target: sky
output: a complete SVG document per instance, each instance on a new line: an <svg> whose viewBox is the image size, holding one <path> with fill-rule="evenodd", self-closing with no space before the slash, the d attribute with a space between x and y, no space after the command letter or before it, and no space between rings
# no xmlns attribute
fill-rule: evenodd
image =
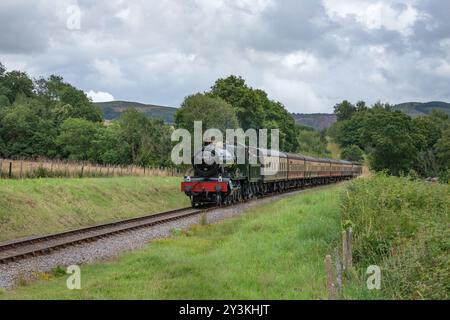
<svg viewBox="0 0 450 320"><path fill-rule="evenodd" d="M363 100L370 104L379 101L397 103L412 101L450 101L450 1L426 0L195 0L98 0L0 0L0 61L10 70L19 69L36 78L57 74L84 91L95 101L124 100L178 107L186 96L208 90L216 80L233 74L242 76L251 87L264 89L271 99L281 101L290 112L306 113L331 112L335 104L345 99L355 102Z"/></svg>

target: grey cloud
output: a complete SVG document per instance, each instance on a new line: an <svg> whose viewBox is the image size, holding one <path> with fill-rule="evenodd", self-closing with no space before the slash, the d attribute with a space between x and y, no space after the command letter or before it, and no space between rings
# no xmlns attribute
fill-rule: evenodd
<svg viewBox="0 0 450 320"><path fill-rule="evenodd" d="M449 49L441 46L440 41L450 36L450 26L446 15L450 10L450 5L441 1L400 0L393 3L386 0L380 0L400 12L406 10L406 4L412 4L424 18L416 21L409 36L387 28L367 29L353 16L329 17L323 3L316 0L298 0L274 1L267 5L262 1L212 1L200 0L178 1L108 1L66 0L57 2L46 0L36 2L4 0L0 4L0 60L8 66L21 66L33 76L59 74L82 89L107 92L119 99L178 106L186 95L208 89L216 79L232 73L242 75L252 86L265 88L268 94L284 103L293 112L330 112L334 103L344 99L364 99L371 103L379 99L394 102L409 100L450 100L448 85L449 75L435 72L440 62L450 58ZM81 31L72 31L65 28L67 6L77 2L82 11Z"/></svg>

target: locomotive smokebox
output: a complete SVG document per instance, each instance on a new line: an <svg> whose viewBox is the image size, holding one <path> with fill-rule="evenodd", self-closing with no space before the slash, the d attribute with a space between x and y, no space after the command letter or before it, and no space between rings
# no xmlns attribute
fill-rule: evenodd
<svg viewBox="0 0 450 320"><path fill-rule="evenodd" d="M227 150L226 148L216 144L211 144L204 147L200 150L194 154L193 161L193 167L195 174L201 177L211 177L220 175L224 174L226 166L234 163L234 156L232 150Z"/></svg>

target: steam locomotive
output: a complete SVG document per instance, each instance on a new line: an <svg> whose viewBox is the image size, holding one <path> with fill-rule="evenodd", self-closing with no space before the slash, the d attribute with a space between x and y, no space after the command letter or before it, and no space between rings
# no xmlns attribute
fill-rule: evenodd
<svg viewBox="0 0 450 320"><path fill-rule="evenodd" d="M246 200L258 196L276 192L282 192L307 186L322 185L349 179L359 176L362 172L362 164L343 160L316 158L298 154L281 152L273 150L243 146L222 146L214 144L207 144L193 156L193 166L194 176L185 176L180 188L191 200L192 207L196 207L210 204L225 205ZM236 158L241 154L241 162Z"/></svg>

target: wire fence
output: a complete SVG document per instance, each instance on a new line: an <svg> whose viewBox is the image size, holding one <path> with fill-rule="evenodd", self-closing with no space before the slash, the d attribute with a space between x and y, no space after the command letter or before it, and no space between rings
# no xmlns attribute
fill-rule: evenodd
<svg viewBox="0 0 450 320"><path fill-rule="evenodd" d="M131 165L127 166L105 165L94 164L87 162L60 160L49 160L45 159L39 160L18 160L4 159L0 158L0 179L19 179L42 178L83 178L106 177L139 176L182 176L186 174L186 170L178 168L147 167Z"/></svg>

